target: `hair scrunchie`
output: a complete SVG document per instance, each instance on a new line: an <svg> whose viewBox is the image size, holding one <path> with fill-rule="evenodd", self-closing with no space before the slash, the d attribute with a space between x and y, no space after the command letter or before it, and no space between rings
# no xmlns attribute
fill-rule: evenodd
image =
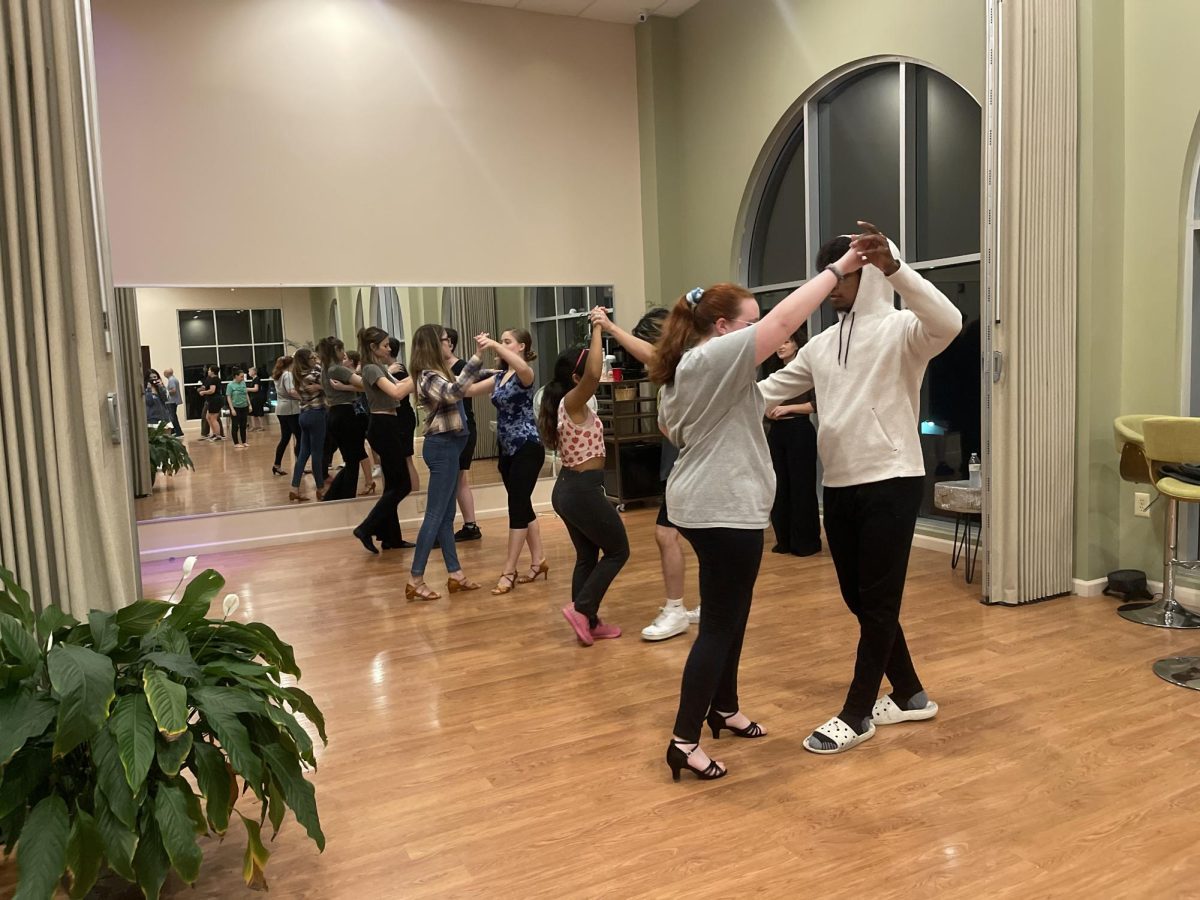
<svg viewBox="0 0 1200 900"><path fill-rule="evenodd" d="M704 293L704 289L700 287L695 287L686 294L685 296L688 302L689 306L693 308L698 305Z"/></svg>

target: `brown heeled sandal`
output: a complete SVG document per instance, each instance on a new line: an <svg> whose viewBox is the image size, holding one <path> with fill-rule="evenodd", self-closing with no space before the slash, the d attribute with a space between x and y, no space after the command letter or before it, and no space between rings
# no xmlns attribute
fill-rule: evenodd
<svg viewBox="0 0 1200 900"><path fill-rule="evenodd" d="M363 497L373 495L376 490L376 483L373 479L368 486L363 491L359 492L358 496Z"/></svg>
<svg viewBox="0 0 1200 900"><path fill-rule="evenodd" d="M410 601L414 600L431 601L440 599L441 595L431 590L423 580L416 585L406 584L405 591L406 599Z"/></svg>
<svg viewBox="0 0 1200 900"><path fill-rule="evenodd" d="M452 577L448 577L447 582L447 589L450 594L473 591L479 589L481 585L464 577L461 581Z"/></svg>
<svg viewBox="0 0 1200 900"><path fill-rule="evenodd" d="M310 501L310 498L294 491L289 491L289 502L306 502Z"/></svg>
<svg viewBox="0 0 1200 900"><path fill-rule="evenodd" d="M496 586L490 591L494 595L503 595L512 592L515 588L515 586L518 581L516 571L509 573L503 573ZM507 585L503 584L507 580Z"/></svg>
<svg viewBox="0 0 1200 900"><path fill-rule="evenodd" d="M535 581L540 577L544 577L547 582L548 578L549 567L547 562L544 558L536 567L531 566L529 571L533 574L524 574L517 578L518 584L527 584Z"/></svg>

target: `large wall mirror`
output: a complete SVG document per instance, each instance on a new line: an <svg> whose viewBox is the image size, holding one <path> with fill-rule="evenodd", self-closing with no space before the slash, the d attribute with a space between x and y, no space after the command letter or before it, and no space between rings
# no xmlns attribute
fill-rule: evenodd
<svg viewBox="0 0 1200 900"><path fill-rule="evenodd" d="M531 332L539 383L546 383L558 353L586 339L586 311L596 305L613 307L613 289L605 284L510 287L412 287L389 285L347 285L310 287L135 288L142 367L146 376L156 375L166 386L169 370L179 386L177 414L184 442L195 466L168 477L159 474L136 500L138 521L227 513L287 505L290 479L272 473L282 435L275 413L276 391L272 376L278 360L333 334L355 350L357 330L367 324L382 327L398 340L403 362L414 331L422 324L437 323L455 328L463 335L462 355L470 356L473 335L483 330L495 335L517 327ZM252 402L252 414L245 452L234 452L232 441L210 442L201 391L207 381L219 381L222 395L239 370L248 374L259 389ZM477 484L499 482L494 409L485 399L475 401L479 436L471 480ZM414 462L422 490L427 476L420 460L420 425ZM296 445L289 443L284 449L280 467L290 473ZM223 408L222 422L228 425L228 407ZM342 464L335 453L333 467Z"/></svg>

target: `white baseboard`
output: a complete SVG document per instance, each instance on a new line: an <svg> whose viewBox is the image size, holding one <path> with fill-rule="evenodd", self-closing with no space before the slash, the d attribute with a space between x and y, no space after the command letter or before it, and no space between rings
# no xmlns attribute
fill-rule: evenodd
<svg viewBox="0 0 1200 900"><path fill-rule="evenodd" d="M1108 580L1105 576L1097 579L1084 580L1079 578L1074 579L1074 593L1081 597L1093 597L1102 595ZM1175 593L1178 603L1191 611L1200 613L1200 589L1177 584ZM1161 593L1163 588L1162 582L1147 580L1147 589L1153 594L1157 595Z"/></svg>

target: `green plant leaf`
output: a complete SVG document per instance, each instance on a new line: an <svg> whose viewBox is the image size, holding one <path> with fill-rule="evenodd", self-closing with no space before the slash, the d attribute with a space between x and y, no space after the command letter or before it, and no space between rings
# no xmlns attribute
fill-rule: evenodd
<svg viewBox="0 0 1200 900"><path fill-rule="evenodd" d="M282 672L300 678L301 672L296 662L293 649L289 644L281 640L272 628L260 622L253 622L244 624L244 628L258 635L269 643L275 651L277 658L272 660Z"/></svg>
<svg viewBox="0 0 1200 900"><path fill-rule="evenodd" d="M201 804L201 797L190 789L190 785L181 780L180 783L187 787L184 793L189 818L191 822L196 835L207 835L209 831L206 819Z"/></svg>
<svg viewBox="0 0 1200 900"><path fill-rule="evenodd" d="M114 614L114 619L122 635L132 635L139 636L147 633L170 612L173 605L164 601L143 599L121 609Z"/></svg>
<svg viewBox="0 0 1200 900"><path fill-rule="evenodd" d="M316 727L323 742L328 743L325 727L325 719L312 697L296 686L290 686L283 689L285 693L289 698L289 703L294 711L298 712L310 720Z"/></svg>
<svg viewBox="0 0 1200 900"><path fill-rule="evenodd" d="M263 775L262 761L252 746L248 733L244 725L238 718L238 713L262 714L261 708L256 708L251 701L236 689L215 687L193 689L192 698L209 726L219 741L235 771L243 777L260 798Z"/></svg>
<svg viewBox="0 0 1200 900"><path fill-rule="evenodd" d="M17 582L12 572L6 568L0 567L0 581L4 589L0 596L10 602L4 606L4 611L18 619L28 629L32 629L34 625L34 613L32 603L29 595ZM11 610L13 606L17 607L15 611Z"/></svg>
<svg viewBox="0 0 1200 900"><path fill-rule="evenodd" d="M117 646L119 638L119 629L114 613L100 610L89 611L88 622L95 651L108 656Z"/></svg>
<svg viewBox="0 0 1200 900"><path fill-rule="evenodd" d="M222 835L227 831L231 809L236 799L236 782L232 781L229 767L224 755L217 747L202 740L194 743L193 763L191 767L196 776L197 783L206 802L207 819L215 832Z"/></svg>
<svg viewBox="0 0 1200 900"><path fill-rule="evenodd" d="M66 863L70 886L69 896L75 900L80 900L87 895L95 884L104 863L104 844L96 822L85 810L76 808L67 846Z"/></svg>
<svg viewBox="0 0 1200 900"><path fill-rule="evenodd" d="M17 859L20 872L19 887L12 900L45 900L52 897L58 883L66 868L67 847L70 827L66 803L57 794L51 794L40 801L33 809L25 823L17 849Z"/></svg>
<svg viewBox="0 0 1200 900"><path fill-rule="evenodd" d="M132 791L136 792L144 782L155 755L156 724L145 695L138 693L122 696L117 700L111 718L109 727L117 743L120 758L127 781Z"/></svg>
<svg viewBox="0 0 1200 900"><path fill-rule="evenodd" d="M26 689L0 695L0 766L6 765L25 744L28 739L42 735L54 720L58 706L55 701L44 695L37 695Z"/></svg>
<svg viewBox="0 0 1200 900"><path fill-rule="evenodd" d="M128 828L135 829L137 822L137 805L134 793L130 788L119 754L117 742L109 729L105 727L92 738L90 745L92 761L96 771L97 788L101 791L114 815Z"/></svg>
<svg viewBox="0 0 1200 900"><path fill-rule="evenodd" d="M239 813L247 831L247 847L244 859L244 865L243 876L246 884L252 889L266 891L268 887L265 876L265 870L270 854L261 839L261 833L259 824Z"/></svg>
<svg viewBox="0 0 1200 900"><path fill-rule="evenodd" d="M134 856L139 840L138 833L124 824L115 816L102 792L97 788L96 804L96 825L104 847L107 863L112 870L131 883L137 880L133 865Z"/></svg>
<svg viewBox="0 0 1200 900"><path fill-rule="evenodd" d="M157 667L187 679L200 680L203 675L203 671L197 663L188 655L162 651L145 654L143 658Z"/></svg>
<svg viewBox="0 0 1200 900"><path fill-rule="evenodd" d="M283 792L285 800L299 822L322 851L325 845L325 838L321 829L316 804L314 787L303 777L298 760L288 754L279 745L263 747L261 751L267 765Z"/></svg>
<svg viewBox="0 0 1200 900"><path fill-rule="evenodd" d="M206 569L189 582L179 603L174 606L167 620L168 623L181 632L186 632L190 626L203 619L207 614L212 602L225 584L225 579L213 569Z"/></svg>
<svg viewBox="0 0 1200 900"><path fill-rule="evenodd" d="M59 629L79 625L78 621L55 606L47 606L37 618L36 628L39 644L44 646L51 635Z"/></svg>
<svg viewBox="0 0 1200 900"><path fill-rule="evenodd" d="M174 738L183 733L187 726L188 711L186 690L183 686L172 681L161 670L148 666L143 673L143 683L149 705L160 732L169 739Z"/></svg>
<svg viewBox="0 0 1200 900"><path fill-rule="evenodd" d="M160 783L154 799L154 817L162 837L162 842L173 867L186 884L192 884L198 876L203 854L198 845L184 792L191 789L181 779L170 782Z"/></svg>
<svg viewBox="0 0 1200 900"><path fill-rule="evenodd" d="M289 736L294 743L302 759L314 768L316 766L313 741L309 735L294 717L285 711L273 706L268 706L268 716L279 728L281 732Z"/></svg>
<svg viewBox="0 0 1200 900"><path fill-rule="evenodd" d="M0 644L9 658L28 668L31 673L41 660L41 653L32 633L24 627L20 621L9 617L0 617Z"/></svg>
<svg viewBox="0 0 1200 900"><path fill-rule="evenodd" d="M17 809L25 807L35 790L43 786L50 769L50 756L43 749L33 746L29 746L14 757L3 769L3 778L0 782L0 820L4 819Z"/></svg>
<svg viewBox="0 0 1200 900"><path fill-rule="evenodd" d="M278 834L287 810L280 787L276 779L268 774L266 784L266 800L264 807L267 819L272 823L272 840Z"/></svg>
<svg viewBox="0 0 1200 900"><path fill-rule="evenodd" d="M167 622L162 622L142 640L152 640L153 646L144 647L145 650L152 650L156 648L162 651L191 658L191 650L188 637Z"/></svg>
<svg viewBox="0 0 1200 900"><path fill-rule="evenodd" d="M59 700L58 718L53 755L60 757L91 737L103 726L115 695L115 670L111 660L87 648L60 643L46 656L51 684Z"/></svg>
<svg viewBox="0 0 1200 900"><path fill-rule="evenodd" d="M206 663L203 669L204 675L212 677L224 677L255 680L268 680L274 682L278 680L278 668L262 663L225 658Z"/></svg>
<svg viewBox="0 0 1200 900"><path fill-rule="evenodd" d="M194 738L190 731L185 730L177 740L169 742L159 736L157 740L156 751L158 766L166 775L173 777L177 775L193 746Z"/></svg>
<svg viewBox="0 0 1200 900"><path fill-rule="evenodd" d="M14 810L7 816L0 819L0 836L3 836L5 847L4 856L9 856L19 840L27 815L26 803L22 803L19 807Z"/></svg>
<svg viewBox="0 0 1200 900"><path fill-rule="evenodd" d="M136 881L142 890L145 900L158 900L162 886L171 867L171 863L163 844L163 840L154 816L146 815L141 825L139 838L133 861L133 865Z"/></svg>

